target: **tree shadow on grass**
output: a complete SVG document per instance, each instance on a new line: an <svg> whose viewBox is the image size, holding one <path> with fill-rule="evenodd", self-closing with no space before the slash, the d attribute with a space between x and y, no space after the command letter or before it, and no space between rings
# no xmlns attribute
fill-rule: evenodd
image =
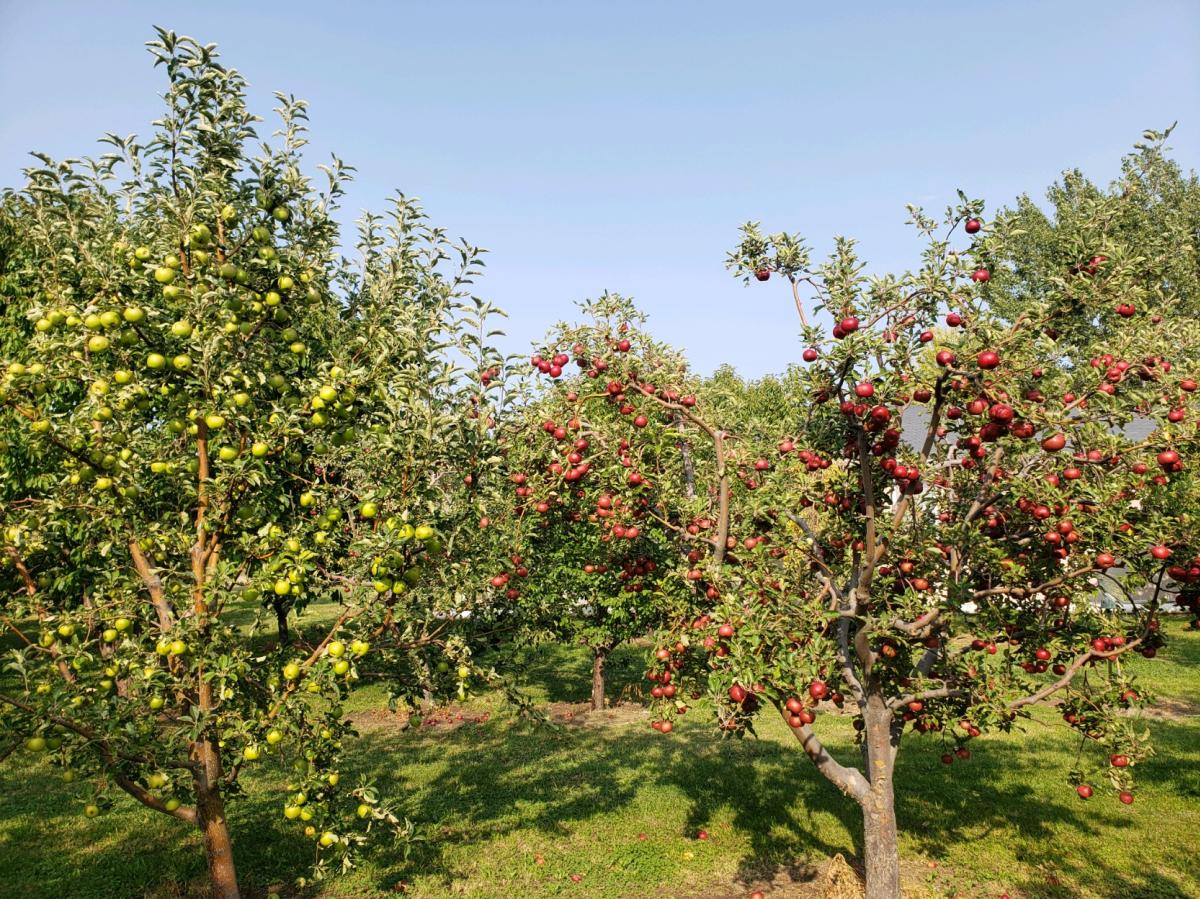
<svg viewBox="0 0 1200 899"><path fill-rule="evenodd" d="M410 793L404 812L416 820L441 822L436 840L418 846L408 861L388 870L379 886L386 888L407 874L439 877L449 892L457 875L447 851L457 845L498 839L513 831L533 828L552 840L570 833L574 824L618 810L634 802L639 790L649 783L674 787L687 808L682 835L691 838L721 810L728 810L735 828L750 838L751 850L743 863L749 868L770 857L792 867L797 857L825 856L847 848L824 841L808 820L814 813L831 815L848 827L854 823L837 791L799 766L793 752L774 742L734 744L716 739L703 727L689 728L686 742L630 727L521 732L497 725L465 727L443 737L409 742L402 751L409 764L429 764L447 758L446 738L459 744L442 771ZM404 775L387 764L396 747L387 736L377 733L364 738L370 747L361 756L379 761L368 773L388 783L391 792L405 791ZM654 829L658 822L648 819L646 829Z"/></svg>
<svg viewBox="0 0 1200 899"><path fill-rule="evenodd" d="M837 852L862 854L858 808L819 776L794 743L775 739L719 740L702 707L670 737L630 726L524 730L500 719L433 734L372 730L348 748L343 777L364 773L377 779L385 795L401 797L401 812L427 827L432 839L417 845L406 863L394 848L376 848L365 875L385 894L403 877L432 877L450 893L463 875L460 846L480 848L521 829L540 833L549 846L588 821L610 813L645 815L645 830L663 826L638 795L648 786L669 788L664 802L683 809L669 818L685 838L726 819L745 843L736 878L746 885L786 872L799 882L813 877L816 864ZM1102 899L1159 899L1196 894L1196 880L1182 871L1154 870L1155 859L1189 857L1187 826L1166 818L1154 829L1154 795L1200 798L1200 755L1195 722L1152 722L1158 755L1136 769L1149 794L1130 811L1102 791L1089 803L1079 802L1064 781L1064 739L1052 731L977 741L972 761L943 767L933 746L907 738L898 760L898 814L905 852L941 860L955 844L1008 841L1020 867L982 875L1003 879L1014 894L1055 899L1078 896L1081 883ZM121 810L87 822L51 768L38 766L19 783L9 774L0 783L0 884L38 884L40 895L124 899L130 896L195 896L205 871L198 835L181 825L122 801ZM270 884L290 884L311 862L312 844L279 815L279 793L257 792L283 776L263 771L254 796L230 806L236 858L248 897L262 896ZM1151 853L1146 864L1129 864L1129 851L1105 853L1113 834L1175 842L1178 854ZM832 725L828 746L845 762L858 759L844 722ZM636 845L604 847L613 854L652 851Z"/></svg>
<svg viewBox="0 0 1200 899"><path fill-rule="evenodd" d="M206 897L207 868L199 832L194 828L142 807L118 791L112 791L113 808L90 820L81 812L91 793L87 783L63 784L59 770L43 764L32 767L0 769L0 896L126 899L133 897ZM233 801L228 805L236 865L247 899L264 896L270 884L290 884L312 864L312 845L280 816L279 792L256 792L254 796Z"/></svg>
<svg viewBox="0 0 1200 899"><path fill-rule="evenodd" d="M774 740L720 740L699 722L669 737L631 728L518 731L496 722L432 738L395 740L379 733L368 735L360 757L375 760L371 772L398 794L406 790L403 772L393 765L431 765L443 759L442 769L409 794L404 811L416 820L441 823L436 839L419 847L408 861L384 868L381 890L414 873L438 878L449 892L460 875L449 849L464 844L481 844L530 828L553 840L571 833L574 825L630 806L646 782L674 788L685 807L682 837L691 837L723 815L748 843L736 879L748 885L785 872L798 881L812 879L817 863L840 851L862 856L859 808L817 774L797 747ZM1069 788L1055 789L1056 778L1064 777L1062 739L1033 733L1013 740L979 741L973 760L948 771L929 746L909 745L901 752L897 770L899 824L906 853L937 859L956 843L1015 840L1021 868L997 873L1030 896L1066 899L1083 883L1103 898L1188 896L1196 884L1180 873L1106 859L1101 841L1121 832L1140 832L1124 805L1079 802ZM1165 794L1200 795L1194 728L1181 724L1157 724L1155 737L1161 755L1139 767L1139 776ZM847 762L857 759L854 746L834 738L830 747ZM1074 854L1064 851L1062 833L1072 831ZM1095 842L1095 852L1079 848Z"/></svg>
<svg viewBox="0 0 1200 899"><path fill-rule="evenodd" d="M952 844L1004 839L1022 866L1003 875L1021 894L1044 899L1067 899L1078 896L1080 883L1104 899L1170 899L1196 894L1197 881L1178 871L1156 869L1155 863L1129 865L1129 846L1109 852L1114 830L1133 841L1146 836L1147 821L1134 818L1135 811L1119 804L1110 785L1095 780L1096 796L1088 802L1080 801L1066 779L1068 771L1063 759L1067 744L1074 748L1074 740L1036 726L1029 733L1006 740L983 740L973 750L973 758L952 775L935 754L910 746L906 756L902 746L896 773L899 830L922 855L939 859ZM1152 786L1156 794L1200 796L1200 757L1194 725L1152 724L1158 755L1138 767L1138 781ZM1153 795L1135 813L1153 815ZM1185 857L1187 838L1179 835L1181 857ZM904 784L920 784L920 790L905 790Z"/></svg>

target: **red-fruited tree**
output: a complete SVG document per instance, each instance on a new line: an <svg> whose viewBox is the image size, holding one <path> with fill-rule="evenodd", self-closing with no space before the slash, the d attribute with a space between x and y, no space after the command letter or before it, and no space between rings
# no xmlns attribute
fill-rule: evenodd
<svg viewBox="0 0 1200 899"><path fill-rule="evenodd" d="M684 482L677 419L644 396L652 380L684 403L689 376L679 354L652 340L638 327L643 317L626 298L608 294L580 305L590 321L578 326L560 326L547 340L555 349L533 355L532 364L544 387L506 431L505 461L512 493L488 518L500 555L508 556L503 568L490 574L490 585L517 614L527 639L560 639L587 644L593 657L591 707L602 710L605 703L605 664L612 650L624 642L659 628L677 585L662 576L673 569L680 546L662 517L664 497ZM639 388L611 376L611 371L637 370ZM676 688L659 685L654 690L674 695Z"/></svg>
<svg viewBox="0 0 1200 899"><path fill-rule="evenodd" d="M688 446L708 439L709 451L692 453L720 538L683 531L706 549L703 562L678 567L679 577L697 585L695 615L661 638L655 672L690 693L706 690L718 700L722 728L740 734L765 707L777 709L819 771L862 808L867 894L874 899L900 895L893 766L905 735L923 736L948 763L970 757L970 740L985 731L1012 729L1039 703L1055 702L1087 750L1069 778L1085 799L1104 778L1124 802L1132 801L1132 769L1151 751L1135 719L1117 713L1147 700L1122 663L1130 651L1152 658L1161 644L1158 610L1200 576L1200 549L1184 521L1196 498L1186 459L1194 453L1197 413L1192 402L1200 327L1164 273L1188 247L1159 244L1149 254L1110 227L1127 195L1115 189L1076 221L1077 260L1029 293L1020 274L1001 264L1022 234L1005 219L984 224L982 204L965 199L947 212L944 232L917 208L911 220L928 241L920 269L899 276L867 277L850 241L839 240L828 262L815 267L799 237L746 228L729 264L748 280L783 283L801 318L804 366L785 382L808 399L803 415L770 434L717 398L692 410L652 393L660 408L682 414ZM827 701L853 714L862 763L836 758L820 739L819 710ZM1100 585L1126 599L1125 612L1105 613L1093 602ZM609 372L625 386L639 383L635 370ZM677 705L663 702L661 719L670 720Z"/></svg>

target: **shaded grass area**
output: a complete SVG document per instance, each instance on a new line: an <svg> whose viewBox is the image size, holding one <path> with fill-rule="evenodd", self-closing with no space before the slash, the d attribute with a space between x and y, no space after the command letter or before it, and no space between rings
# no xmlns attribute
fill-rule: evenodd
<svg viewBox="0 0 1200 899"><path fill-rule="evenodd" d="M262 763L250 783L250 797L231 806L237 862L248 893L360 898L393 895L402 881L409 896L517 897L739 896L784 870L800 881L834 853L860 853L857 810L813 771L781 723L764 717L759 740L720 740L701 706L668 738L639 723L531 729L496 716L485 723L415 732L368 729L348 754L342 777L370 776L399 801L400 811L425 827L406 861L397 846L379 845L351 874L298 891L293 881L311 859L311 845L280 812L286 774ZM1137 802L1126 808L1103 788L1091 802L1080 802L1065 779L1079 744L1050 710L1040 710L1026 734L989 735L975 742L971 760L944 767L935 741L907 738L896 771L902 850L922 872L923 892L934 895L1115 899L1200 896L1200 874L1190 862L1200 824L1200 718L1149 720L1159 754L1137 768ZM112 811L92 821L80 815L86 786L64 785L48 764L30 769L10 763L0 767L0 895L92 898L197 896L204 866L198 838L179 825L119 798ZM1200 637L1171 626L1173 638L1160 660L1135 662L1144 683L1163 697L1194 704L1200 697ZM582 702L588 694L590 662L584 649L545 648L531 657L527 673L539 702ZM856 758L849 721L827 716L820 723L828 744L844 761ZM614 695L643 669L639 649L622 650L611 666ZM479 707L495 708L495 699L483 696Z"/></svg>

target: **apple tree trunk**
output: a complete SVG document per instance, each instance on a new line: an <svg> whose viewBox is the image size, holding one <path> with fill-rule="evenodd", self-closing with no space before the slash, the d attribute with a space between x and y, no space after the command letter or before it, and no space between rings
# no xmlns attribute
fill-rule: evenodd
<svg viewBox="0 0 1200 899"><path fill-rule="evenodd" d="M866 881L866 899L900 899L901 893L897 825L895 813L893 781L895 749L892 742L899 737L893 730L893 717L880 691L869 690L865 710L865 757L870 790L860 799L864 823L864 857Z"/></svg>
<svg viewBox="0 0 1200 899"><path fill-rule="evenodd" d="M289 610L287 604L280 598L276 598L273 602L273 606L277 621L278 642L281 647L285 647L291 645L291 640L288 619Z"/></svg>
<svg viewBox="0 0 1200 899"><path fill-rule="evenodd" d="M194 772L194 785L196 796L197 823L201 831L207 860L210 896L214 899L240 899L231 841L223 799L219 790L220 763L216 748L208 740L194 745L193 756L200 764Z"/></svg>
<svg viewBox="0 0 1200 899"><path fill-rule="evenodd" d="M593 660L591 706L591 710L602 710L605 706L605 667L610 648L604 644L593 648Z"/></svg>

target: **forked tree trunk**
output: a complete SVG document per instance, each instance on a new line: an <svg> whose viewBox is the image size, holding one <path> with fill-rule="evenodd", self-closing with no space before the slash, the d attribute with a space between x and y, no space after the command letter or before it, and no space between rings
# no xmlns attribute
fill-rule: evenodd
<svg viewBox="0 0 1200 899"><path fill-rule="evenodd" d="M879 691L869 690L865 711L865 752L870 790L861 800L864 825L864 856L866 880L866 899L900 899L900 872L893 784L894 757L892 728L893 716Z"/></svg>
<svg viewBox="0 0 1200 899"><path fill-rule="evenodd" d="M231 841L223 800L219 790L220 762L215 748L210 742L195 743L194 756L202 765L194 774L196 801L197 823L201 831L207 860L210 896L214 899L240 899Z"/></svg>
<svg viewBox="0 0 1200 899"><path fill-rule="evenodd" d="M591 704L591 710L602 710L605 706L605 665L610 649L604 645L593 647L593 662Z"/></svg>

